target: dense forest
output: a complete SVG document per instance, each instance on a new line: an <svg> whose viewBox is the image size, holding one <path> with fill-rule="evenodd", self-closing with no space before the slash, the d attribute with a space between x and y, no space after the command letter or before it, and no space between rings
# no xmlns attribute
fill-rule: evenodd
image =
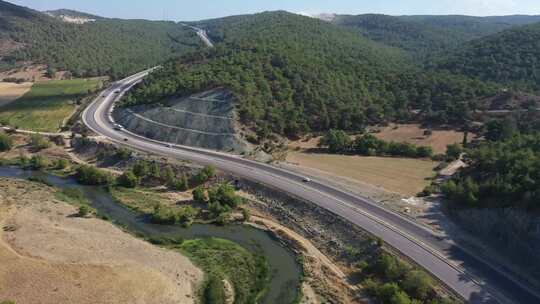
<svg viewBox="0 0 540 304"><path fill-rule="evenodd" d="M464 47L439 60L432 66L433 70L445 69L453 73L458 73L484 80L495 81L513 87L522 89L535 90L540 90L540 22L507 30L487 37L472 41Z"/></svg>
<svg viewBox="0 0 540 304"><path fill-rule="evenodd" d="M452 50L468 41L494 34L514 26L540 22L540 16L513 16L491 17L451 16L392 16L376 14L366 14L362 15L337 15L331 22L337 25L358 32L364 36L387 45L397 47L410 53L413 58L420 62L429 60L433 57L439 56L442 51Z"/></svg>
<svg viewBox="0 0 540 304"><path fill-rule="evenodd" d="M145 68L159 64L165 60L196 49L201 46L200 40L192 30L172 22L159 22L140 20L101 19L83 24L76 24L68 23L38 12L0 1L0 40L10 40L24 45L26 47L17 49L2 58L3 68L13 67L17 62L26 61L48 64L51 69L71 71L77 77L109 75L115 78L139 71Z"/></svg>
<svg viewBox="0 0 540 304"><path fill-rule="evenodd" d="M502 208L507 207L516 207L528 210L540 210L540 133L526 134L517 133L507 139L496 141L489 141L467 151L465 161L471 165L458 176L442 185L442 192L459 206L468 208L477 207L483 208L490 207Z"/></svg>
<svg viewBox="0 0 540 304"><path fill-rule="evenodd" d="M293 136L308 131L319 131L331 129L358 130L369 124L398 119L409 119L415 108L429 120L444 122L461 122L477 98L493 94L498 90L495 86L456 75L436 73L425 73L406 60L401 51L377 43L331 24L318 20L284 12L271 12L253 15L231 17L203 22L199 26L206 28L216 44L216 48L169 62L164 68L150 76L124 99L124 105L159 102L170 96L188 94L216 87L226 87L234 93L242 121L256 126L259 135L264 136L270 132Z"/></svg>

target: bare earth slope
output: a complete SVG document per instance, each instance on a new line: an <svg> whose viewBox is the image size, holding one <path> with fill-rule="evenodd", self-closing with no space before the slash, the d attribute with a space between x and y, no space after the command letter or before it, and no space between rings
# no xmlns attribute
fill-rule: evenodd
<svg viewBox="0 0 540 304"><path fill-rule="evenodd" d="M76 208L65 203L55 200L50 188L37 184L0 178L0 223L2 227L0 243L0 299L11 299L21 303L194 303L194 291L202 279L202 272L185 257L177 253L158 248L135 238L107 222L92 218L80 218L70 216L76 213Z"/></svg>

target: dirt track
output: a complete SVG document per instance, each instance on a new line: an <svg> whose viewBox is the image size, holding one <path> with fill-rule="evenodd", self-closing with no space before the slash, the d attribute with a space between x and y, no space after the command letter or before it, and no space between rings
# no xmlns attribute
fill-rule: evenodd
<svg viewBox="0 0 540 304"><path fill-rule="evenodd" d="M37 184L0 178L0 223L2 227L0 243L0 300L11 299L19 303L188 303L194 303L194 290L202 279L202 272L198 269L185 257L177 253L158 248L135 238L107 222L98 219L71 217L77 210L72 206L55 200L50 188Z"/></svg>

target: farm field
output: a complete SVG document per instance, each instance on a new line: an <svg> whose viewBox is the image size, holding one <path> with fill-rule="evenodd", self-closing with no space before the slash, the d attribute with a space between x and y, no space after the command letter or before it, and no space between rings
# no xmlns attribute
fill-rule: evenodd
<svg viewBox="0 0 540 304"><path fill-rule="evenodd" d="M428 160L400 158L378 157L369 157L342 155L323 154L298 152L289 152L286 160L290 163L303 167L310 168L326 172L331 175L343 177L384 188L386 190L408 196L412 196L423 190L430 183L429 178L434 176L434 168L438 163Z"/></svg>
<svg viewBox="0 0 540 304"><path fill-rule="evenodd" d="M0 107L6 105L19 98L28 92L31 88L33 83L28 82L19 84L15 83L4 82L0 82Z"/></svg>
<svg viewBox="0 0 540 304"><path fill-rule="evenodd" d="M405 142L421 146L428 146L432 147L435 153L445 153L447 144L462 143L463 139L463 132L452 130L432 130L432 135L424 135L425 130L416 124L400 124L398 125L392 124L386 127L377 129L381 132L374 134L377 138L386 141ZM469 139L473 139L474 135L470 134Z"/></svg>
<svg viewBox="0 0 540 304"><path fill-rule="evenodd" d="M101 87L102 82L102 78L92 78L90 79L58 80L53 81L41 82L34 84L28 93L4 106L0 107L0 122L17 128L42 132L54 132L60 129L64 122L71 116L75 109L77 100L95 91Z"/></svg>

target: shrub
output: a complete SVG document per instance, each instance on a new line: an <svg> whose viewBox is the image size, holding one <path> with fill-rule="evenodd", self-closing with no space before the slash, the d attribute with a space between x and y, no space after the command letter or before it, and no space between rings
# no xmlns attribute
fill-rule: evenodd
<svg viewBox="0 0 540 304"><path fill-rule="evenodd" d="M38 151L41 150L48 148L52 145L51 144L49 140L47 138L40 134L32 134L30 138L30 143L31 147Z"/></svg>
<svg viewBox="0 0 540 304"><path fill-rule="evenodd" d="M105 185L109 184L112 180L111 175L104 171L89 165L84 165L77 168L76 172L77 181L82 184L89 185Z"/></svg>
<svg viewBox="0 0 540 304"><path fill-rule="evenodd" d="M90 210L89 206L82 204L79 208L78 214L76 214L80 217L84 217L87 216L90 212Z"/></svg>
<svg viewBox="0 0 540 304"><path fill-rule="evenodd" d="M47 168L49 165L49 161L45 156L39 155L33 155L30 160L30 165L33 170L41 170Z"/></svg>
<svg viewBox="0 0 540 304"><path fill-rule="evenodd" d="M461 146L458 144L451 144L453 145L448 145L446 151L446 156L448 160L455 160L459 159L460 156L463 151L462 150Z"/></svg>
<svg viewBox="0 0 540 304"><path fill-rule="evenodd" d="M8 151L11 150L12 146L13 146L13 142L12 138L8 135L2 132L0 134L0 152Z"/></svg>
<svg viewBox="0 0 540 304"><path fill-rule="evenodd" d="M54 164L55 169L61 170L66 169L69 165L69 161L66 159L65 159L62 158L55 161L55 166Z"/></svg>
<svg viewBox="0 0 540 304"><path fill-rule="evenodd" d="M425 273L418 270L414 270L407 273L404 280L402 284L403 289L409 294L415 298L423 300L427 298L432 288L433 283L430 277Z"/></svg>
<svg viewBox="0 0 540 304"><path fill-rule="evenodd" d="M186 176L184 174L181 179L179 179L173 178L168 181L168 187L174 190L181 191L187 191L189 187L189 183Z"/></svg>
<svg viewBox="0 0 540 304"><path fill-rule="evenodd" d="M242 208L242 218L243 222L248 222L250 219L251 215L249 211L250 210L248 210L244 208L243 210Z"/></svg>
<svg viewBox="0 0 540 304"><path fill-rule="evenodd" d="M222 279L212 274L208 280L205 287L203 296L203 300L205 304L225 303L225 297L224 288L223 284Z"/></svg>
<svg viewBox="0 0 540 304"><path fill-rule="evenodd" d="M138 160L134 165L132 169L133 173L138 177L145 177L150 173L150 169L147 161L142 160Z"/></svg>
<svg viewBox="0 0 540 304"><path fill-rule="evenodd" d="M190 206L181 207L176 210L160 204L156 204L154 207L154 211L151 215L152 222L159 224L173 224L180 223L186 225L190 224L198 213L198 210Z"/></svg>
<svg viewBox="0 0 540 304"><path fill-rule="evenodd" d="M193 198L194 202L199 203L206 203L206 197L204 188L200 187L198 187L194 189L192 195L193 193Z"/></svg>
<svg viewBox="0 0 540 304"><path fill-rule="evenodd" d="M123 187L128 188L134 188L138 185L139 181L139 178L130 170L126 170L122 175L117 178L117 184Z"/></svg>
<svg viewBox="0 0 540 304"><path fill-rule="evenodd" d="M117 150L116 155L120 160L128 160L131 156L131 151L125 148L119 148L121 149Z"/></svg>
<svg viewBox="0 0 540 304"><path fill-rule="evenodd" d="M202 184L206 182L215 176L216 172L215 168L212 166L206 166L195 176L195 180L197 184Z"/></svg>

